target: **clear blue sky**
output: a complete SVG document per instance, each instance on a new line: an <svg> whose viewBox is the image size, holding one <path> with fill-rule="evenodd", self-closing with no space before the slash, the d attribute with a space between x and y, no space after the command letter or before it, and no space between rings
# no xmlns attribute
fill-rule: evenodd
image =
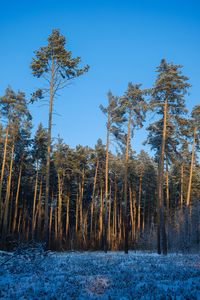
<svg viewBox="0 0 200 300"><path fill-rule="evenodd" d="M0 28L1 45L0 50L0 95L2 95L9 83L15 91L19 89L26 92L27 98L34 89L43 86L42 82L32 76L29 66L33 55L33 51L46 44L46 40L53 28L59 28L66 39L66 48L72 51L73 56L81 56L83 63L89 64L91 68L87 74L73 81L71 85L61 92L54 105L53 128L53 137L57 137L58 133L71 148L79 144L93 146L100 137L104 143L106 138L105 118L99 109L100 104L107 105L107 93L109 89L115 94L122 95L127 88L128 82L141 83L144 88L151 87L156 79L155 68L160 64L160 60L164 58L169 62L184 65L183 73L190 78L191 87L190 94L187 98L187 108L191 111L193 106L200 103L200 1L178 1L180 0L150 1L84 0L58 1L46 0L22 1L1 1ZM48 107L37 104L30 106L33 117L34 132L40 121L47 127L48 115ZM145 137L145 129L137 132L132 141L132 146L137 152L142 148L141 144ZM148 151L149 147L143 149Z"/></svg>

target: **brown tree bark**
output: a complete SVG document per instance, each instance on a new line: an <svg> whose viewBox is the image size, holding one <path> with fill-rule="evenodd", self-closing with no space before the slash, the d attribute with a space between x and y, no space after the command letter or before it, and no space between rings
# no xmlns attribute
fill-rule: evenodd
<svg viewBox="0 0 200 300"><path fill-rule="evenodd" d="M125 206L124 217L124 221L125 233L124 246L124 250L127 255L128 251L128 211L127 194L127 189L128 171L128 166L129 150L130 136L130 132L131 118L132 110L130 107L129 113L128 130L127 135L126 152L125 170L125 176L124 193Z"/></svg>

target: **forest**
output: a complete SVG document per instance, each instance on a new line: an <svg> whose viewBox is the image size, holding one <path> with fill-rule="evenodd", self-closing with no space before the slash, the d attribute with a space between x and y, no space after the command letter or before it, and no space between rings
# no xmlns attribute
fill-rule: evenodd
<svg viewBox="0 0 200 300"><path fill-rule="evenodd" d="M81 57L73 57L71 51L65 48L66 39L58 29L53 29L47 40L47 44L34 52L30 67L33 76L42 80L46 86L32 92L30 97L21 91L14 91L10 85L0 97L0 171L0 249L11 250L21 243L33 241L45 243L46 249L63 250L122 250L155 250L166 255L168 251L181 251L185 252L198 251L200 243L200 166L198 157L200 132L200 105L194 106L190 115L187 110L187 103L192 80L183 74L183 67L162 59L156 70L156 78L154 86L142 90L142 84L129 82L123 95L115 95L109 90L107 96L107 107L99 104L99 108L105 116L105 130L106 144L99 138L94 148L79 145L72 149L59 135L57 139L52 139L52 110L60 89L69 88L68 83L91 70L88 65L81 66ZM33 135L32 130L31 103L39 101L48 100L48 111L49 119L48 126L41 123ZM152 121L146 128L148 135L144 143L151 146L153 157L143 150L137 155L133 145L138 141L131 142L135 132L144 126L147 114L152 116Z"/></svg>

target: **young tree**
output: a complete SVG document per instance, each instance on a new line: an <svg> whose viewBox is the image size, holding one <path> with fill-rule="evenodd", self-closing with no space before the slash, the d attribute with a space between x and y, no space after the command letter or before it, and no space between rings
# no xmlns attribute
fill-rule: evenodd
<svg viewBox="0 0 200 300"><path fill-rule="evenodd" d="M38 98L42 98L45 91L49 96L49 114L48 137L47 162L46 171L46 181L45 204L45 235L46 243L48 240L48 213L49 191L50 162L51 142L52 111L53 101L58 91L63 88L67 85L69 81L79 76L88 71L89 67L87 64L84 68L79 68L79 64L81 60L81 57L72 58L71 51L67 51L65 48L66 41L64 36L60 34L59 30L53 29L47 40L48 42L47 46L42 47L38 50L35 51L35 57L32 61L30 66L32 70L33 75L38 78L42 77L46 81L48 85L47 89L42 91L41 89L33 93L33 101Z"/></svg>

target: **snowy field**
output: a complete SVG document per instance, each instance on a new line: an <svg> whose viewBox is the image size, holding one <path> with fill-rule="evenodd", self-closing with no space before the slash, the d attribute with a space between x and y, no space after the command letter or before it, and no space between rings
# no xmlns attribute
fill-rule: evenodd
<svg viewBox="0 0 200 300"><path fill-rule="evenodd" d="M155 253L145 252L136 252L130 251L127 256L122 252L109 252L106 254L102 252L70 252L62 253L48 252L46 256L44 252L35 251L16 255L5 252L0 252L0 298L3 299L157 299L200 299L200 255L192 255L170 254L166 257Z"/></svg>

